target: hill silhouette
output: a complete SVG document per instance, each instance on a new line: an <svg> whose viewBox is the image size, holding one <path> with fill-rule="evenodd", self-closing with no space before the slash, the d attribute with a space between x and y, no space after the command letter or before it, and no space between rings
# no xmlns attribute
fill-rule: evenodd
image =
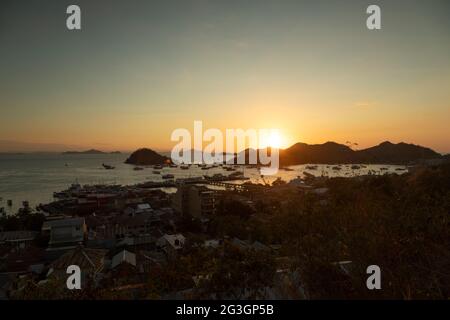
<svg viewBox="0 0 450 320"><path fill-rule="evenodd" d="M395 144L387 141L376 146L360 150L353 150L347 146L333 142L329 142L322 144L309 145L302 143L298 143L285 150L280 150L280 161L281 165L290 165L310 163L347 163L400 164L405 164L421 160L443 158L440 154L428 148L412 144L402 143Z"/></svg>
<svg viewBox="0 0 450 320"><path fill-rule="evenodd" d="M161 164L170 163L171 161L168 157L161 155L154 151L150 149L146 148L141 148L132 153L125 162L125 163L129 164L138 165L154 165Z"/></svg>
<svg viewBox="0 0 450 320"><path fill-rule="evenodd" d="M373 147L358 151L356 151L359 159L363 162L378 163L382 162L387 163L406 163L421 160L440 158L442 156L429 148L411 144L402 143L394 144L386 140L385 142Z"/></svg>
<svg viewBox="0 0 450 320"><path fill-rule="evenodd" d="M412 144L402 143L395 144L387 141L376 146L360 150L354 150L345 145L334 142L327 142L323 144L315 144L297 143L286 149L279 150L280 160L280 165L285 166L303 164L328 164L351 163L384 164L407 164L422 160L437 159L443 159L442 155L428 148ZM239 154L244 153L248 162L249 148Z"/></svg>

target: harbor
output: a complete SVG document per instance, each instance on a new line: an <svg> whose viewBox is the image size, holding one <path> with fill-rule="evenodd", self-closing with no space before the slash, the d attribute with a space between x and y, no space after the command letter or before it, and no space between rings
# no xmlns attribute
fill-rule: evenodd
<svg viewBox="0 0 450 320"><path fill-rule="evenodd" d="M89 155L31 154L25 155L1 155L0 160L0 204L1 214L16 214L23 206L23 201L27 201L29 206L33 207L54 201L54 196L72 185L118 185L125 186L142 185L153 188L162 188L172 193L176 180L194 181L201 184L216 186L220 183L241 184L248 182L256 184L271 184L278 179L288 182L297 178L309 176L350 177L361 175L373 175L393 173L400 174L407 172L408 168L404 166L392 165L331 165L327 164L299 165L280 168L276 175L263 177L256 166L213 164L215 165L197 164L188 165L176 164L149 166L139 166L140 170L135 170L136 166L129 165L123 163L128 154Z"/></svg>

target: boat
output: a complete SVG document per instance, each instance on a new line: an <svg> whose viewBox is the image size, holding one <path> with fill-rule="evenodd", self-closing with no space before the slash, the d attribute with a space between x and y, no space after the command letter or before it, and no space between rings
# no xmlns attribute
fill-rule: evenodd
<svg viewBox="0 0 450 320"><path fill-rule="evenodd" d="M352 169L354 170L362 168L358 165L352 165L351 168Z"/></svg>
<svg viewBox="0 0 450 320"><path fill-rule="evenodd" d="M171 168L177 168L178 167L177 164L173 164L173 163L169 165Z"/></svg>
<svg viewBox="0 0 450 320"><path fill-rule="evenodd" d="M62 192L55 192L53 193L53 197L57 199L63 199L71 197L69 193L65 191L60 191Z"/></svg>
<svg viewBox="0 0 450 320"><path fill-rule="evenodd" d="M134 167L133 169L134 171L138 171L145 170L141 167Z"/></svg>
<svg viewBox="0 0 450 320"><path fill-rule="evenodd" d="M333 166L332 169L335 170L341 170L341 167L337 166Z"/></svg>
<svg viewBox="0 0 450 320"><path fill-rule="evenodd" d="M404 168L397 168L394 170L399 171L404 171L408 169Z"/></svg>
<svg viewBox="0 0 450 320"><path fill-rule="evenodd" d="M288 171L294 171L294 169L288 167L284 167L280 169L283 169L281 170Z"/></svg>
<svg viewBox="0 0 450 320"><path fill-rule="evenodd" d="M202 182L204 179L204 177L190 177L188 178L180 178L176 179L176 183L180 184L195 183Z"/></svg>
<svg viewBox="0 0 450 320"><path fill-rule="evenodd" d="M230 176L227 177L234 178L245 179L245 177L243 173L241 172L234 172L228 175Z"/></svg>
<svg viewBox="0 0 450 320"><path fill-rule="evenodd" d="M155 174L160 174L160 171L156 170L153 170L152 173Z"/></svg>
<svg viewBox="0 0 450 320"><path fill-rule="evenodd" d="M154 165L153 168L156 169L160 169L158 170L162 169L162 165Z"/></svg>
<svg viewBox="0 0 450 320"><path fill-rule="evenodd" d="M102 166L107 170L111 170L116 168L115 167L110 165L104 164L103 162Z"/></svg>
<svg viewBox="0 0 450 320"><path fill-rule="evenodd" d="M172 174L166 174L162 175L162 178L165 179L173 179L174 177L174 175Z"/></svg>
<svg viewBox="0 0 450 320"><path fill-rule="evenodd" d="M82 188L80 184L78 183L73 183L68 189L60 192L55 192L53 193L53 197L57 199L66 199L72 197L73 194L81 190Z"/></svg>
<svg viewBox="0 0 450 320"><path fill-rule="evenodd" d="M189 168L189 166L187 165L182 165L179 167L183 170L188 170Z"/></svg>
<svg viewBox="0 0 450 320"><path fill-rule="evenodd" d="M379 169L382 171L387 171L388 169L389 168L383 167Z"/></svg>
<svg viewBox="0 0 450 320"><path fill-rule="evenodd" d="M226 176L222 175L224 174L218 173L216 174L215 174L211 176L207 176L205 175L204 177L206 180L221 181L226 179Z"/></svg>
<svg viewBox="0 0 450 320"><path fill-rule="evenodd" d="M317 165L309 165L305 167L307 168L305 169L312 170L316 170L317 169Z"/></svg>

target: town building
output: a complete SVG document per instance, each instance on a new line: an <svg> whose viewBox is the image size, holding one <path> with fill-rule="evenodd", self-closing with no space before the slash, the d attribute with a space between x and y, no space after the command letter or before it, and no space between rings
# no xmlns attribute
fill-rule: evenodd
<svg viewBox="0 0 450 320"><path fill-rule="evenodd" d="M216 210L215 197L215 192L203 186L193 185L179 185L177 191L172 198L172 206L176 212L182 215L187 215L198 218L209 216L214 214Z"/></svg>
<svg viewBox="0 0 450 320"><path fill-rule="evenodd" d="M176 234L172 235L164 234L157 242L158 247L162 249L166 254L169 260L170 259L174 259L178 256L178 252L182 250L185 244L185 237L181 234Z"/></svg>
<svg viewBox="0 0 450 320"><path fill-rule="evenodd" d="M44 222L42 229L42 234L48 234L49 238L48 251L54 250L67 249L71 249L75 248L80 244L84 242L87 233L87 229L84 218L67 218L65 219L49 220Z"/></svg>
<svg viewBox="0 0 450 320"><path fill-rule="evenodd" d="M23 249L27 247L32 244L33 240L35 239L39 232L31 231L6 231L4 232L0 232L0 245L4 245L18 250Z"/></svg>

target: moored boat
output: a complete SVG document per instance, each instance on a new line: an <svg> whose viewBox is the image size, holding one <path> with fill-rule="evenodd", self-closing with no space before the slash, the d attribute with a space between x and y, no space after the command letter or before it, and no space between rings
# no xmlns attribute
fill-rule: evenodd
<svg viewBox="0 0 450 320"><path fill-rule="evenodd" d="M111 170L116 168L115 167L110 165L104 164L103 162L102 166L107 170Z"/></svg>

